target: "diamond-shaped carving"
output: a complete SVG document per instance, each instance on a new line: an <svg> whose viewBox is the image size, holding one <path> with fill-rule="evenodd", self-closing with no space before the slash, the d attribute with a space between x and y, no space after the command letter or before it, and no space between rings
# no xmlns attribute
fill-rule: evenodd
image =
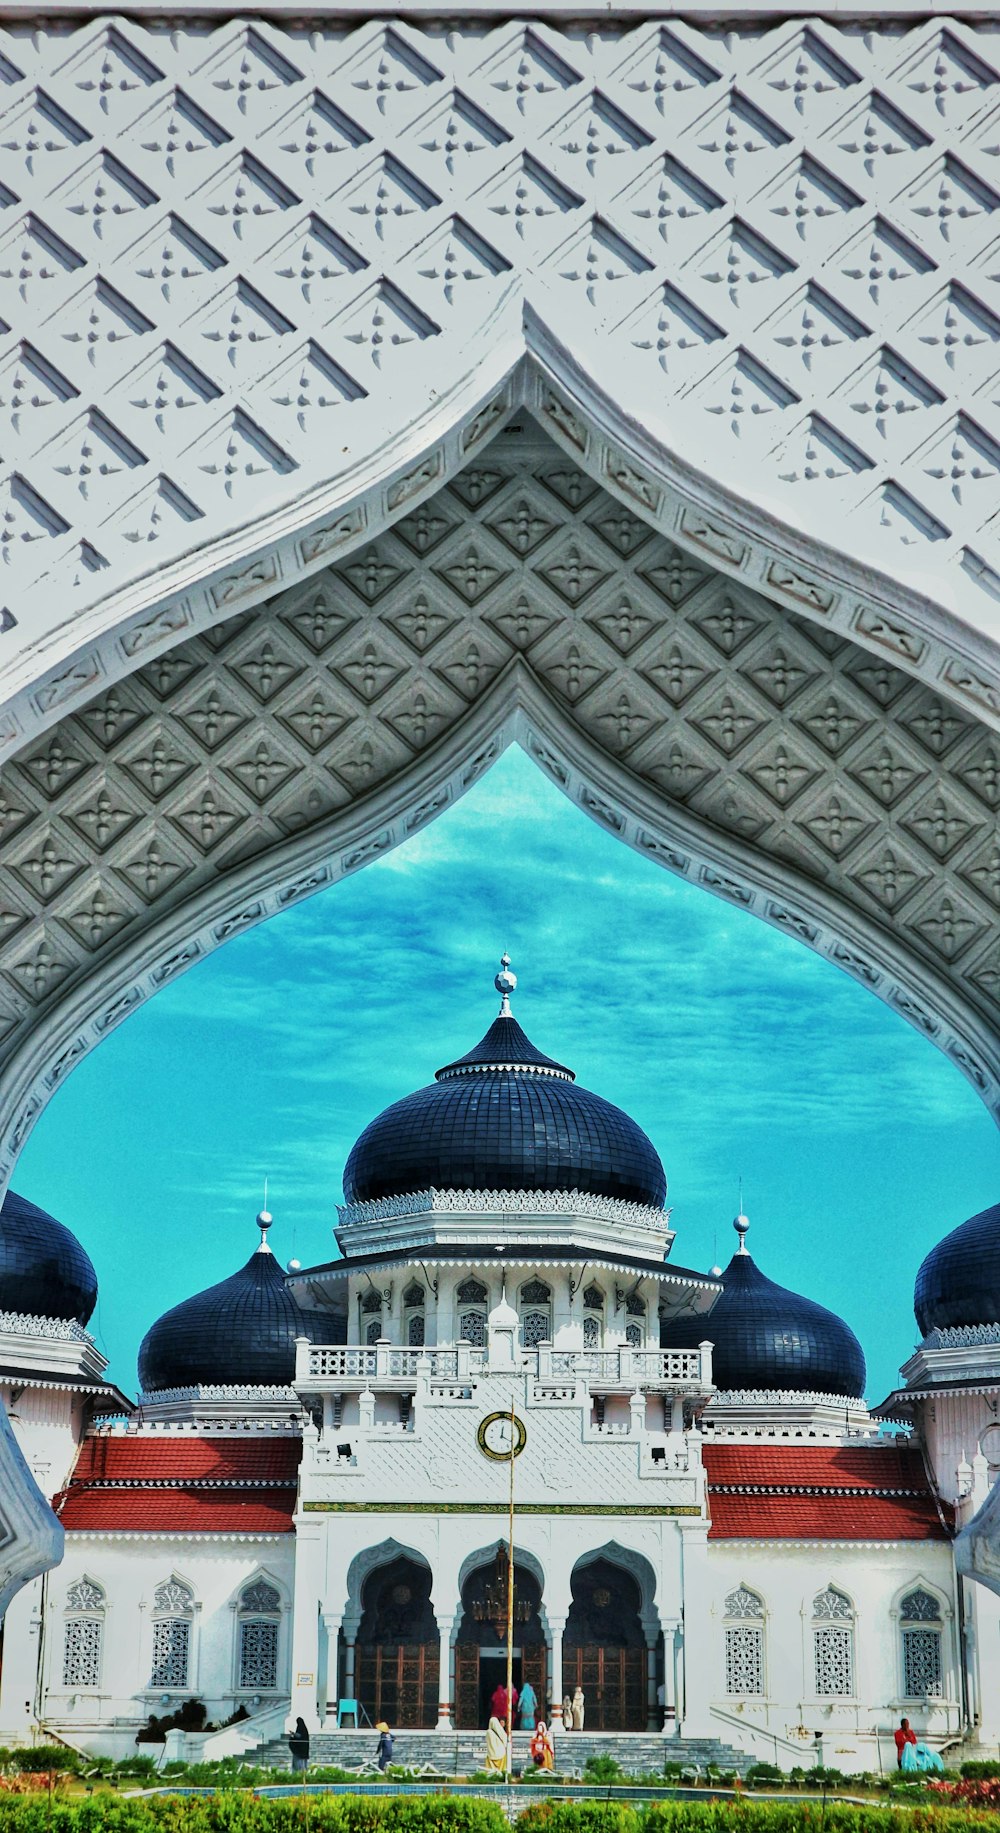
<svg viewBox="0 0 1000 1833"><path fill-rule="evenodd" d="M278 743L272 735L256 737L227 751L223 770L258 805L264 805L297 774L300 768L289 751Z"/></svg>
<svg viewBox="0 0 1000 1833"><path fill-rule="evenodd" d="M157 200L156 194L120 161L106 151L101 151L65 181L54 195L67 212L100 241L106 241L112 230L117 230L137 213L148 210Z"/></svg>
<svg viewBox="0 0 1000 1833"><path fill-rule="evenodd" d="M422 655L432 648L450 631L456 628L459 618L449 615L421 591L416 593L411 603L407 602L404 608L386 617L385 621L417 655Z"/></svg>
<svg viewBox="0 0 1000 1833"><path fill-rule="evenodd" d="M342 305L349 294L351 280L368 266L368 262L320 217L313 212L304 224L297 225L268 257L269 270L274 279L285 284L300 302L327 315Z"/></svg>
<svg viewBox="0 0 1000 1833"><path fill-rule="evenodd" d="M34 566L32 549L67 531L68 525L63 517L17 472L0 484L0 567L10 570L10 576L21 576Z"/></svg>
<svg viewBox="0 0 1000 1833"><path fill-rule="evenodd" d="M216 779L203 776L187 789L170 816L171 823L204 855L210 854L246 820L245 809L223 789Z"/></svg>
<svg viewBox="0 0 1000 1833"><path fill-rule="evenodd" d="M923 796L902 818L902 825L934 858L943 864L976 831L975 826L954 798L940 788L935 788Z"/></svg>
<svg viewBox="0 0 1000 1833"><path fill-rule="evenodd" d="M1000 841L994 836L987 839L959 868L961 875L974 891L987 898L995 908L1000 909Z"/></svg>
<svg viewBox="0 0 1000 1833"><path fill-rule="evenodd" d="M456 215L445 228L435 234L414 253L409 264L423 282L437 294L442 304L452 306L460 299L464 300L471 286L485 292L490 290L491 284L509 273L512 264Z"/></svg>
<svg viewBox="0 0 1000 1833"><path fill-rule="evenodd" d="M195 200L221 228L228 229L240 244L256 249L264 241L273 239L283 215L299 203L298 197L252 153L244 150L238 154L195 195Z"/></svg>
<svg viewBox="0 0 1000 1833"><path fill-rule="evenodd" d="M139 342L153 331L153 323L101 276L87 284L58 314L55 327L59 339L76 355L83 358L95 370L119 369L123 355L142 348Z"/></svg>
<svg viewBox="0 0 1000 1833"><path fill-rule="evenodd" d="M315 434L328 425L330 412L363 397L365 392L315 341L309 340L304 348L262 383L260 393L267 406L268 413L278 426L284 428L291 442L300 433ZM282 452L280 462L271 466L280 472L294 462Z"/></svg>
<svg viewBox="0 0 1000 1833"><path fill-rule="evenodd" d="M396 659L382 645L370 640L356 645L353 651L337 657L336 668L347 685L366 705L374 702L399 680L403 671Z"/></svg>
<svg viewBox="0 0 1000 1833"><path fill-rule="evenodd" d="M783 443L776 456L780 479L791 484L829 485L872 468L871 460L818 414L811 414L787 442Z"/></svg>
<svg viewBox="0 0 1000 1833"><path fill-rule="evenodd" d="M619 314L626 310L638 286L644 288L652 263L599 218L595 218L553 257L553 266L561 280L572 285L578 298L584 298L593 307Z"/></svg>
<svg viewBox="0 0 1000 1833"><path fill-rule="evenodd" d="M260 371L265 362L277 354L280 340L293 332L292 322L241 276L230 281L194 319L193 324L204 357L213 359L217 372L234 372L241 380Z"/></svg>
<svg viewBox="0 0 1000 1833"><path fill-rule="evenodd" d="M455 90L445 105L437 108L411 131L428 165L436 171L440 181L452 181L470 161L473 176L480 165L488 165L490 153L510 142L511 137L507 130L460 91Z"/></svg>
<svg viewBox="0 0 1000 1833"><path fill-rule="evenodd" d="M849 773L861 787L887 809L891 808L916 784L924 779L926 772L899 744L894 735L884 734L872 742L862 755L854 759L849 768Z"/></svg>
<svg viewBox="0 0 1000 1833"><path fill-rule="evenodd" d="M317 753L342 733L351 722L352 715L346 704L334 691L331 683L313 681L303 688L298 697L284 704L279 717L281 723L298 743L305 746L311 753Z"/></svg>
<svg viewBox="0 0 1000 1833"><path fill-rule="evenodd" d="M790 364L799 365L818 380L828 375L833 367L842 368L842 361L851 344L867 335L866 326L811 281L793 303L775 314L766 326L768 337Z"/></svg>
<svg viewBox="0 0 1000 1833"><path fill-rule="evenodd" d="M260 103L301 79L301 71L277 47L272 36L252 25L244 25L234 34L225 36L221 45L202 65L199 73L213 89L233 103L243 117L252 114Z"/></svg>
<svg viewBox="0 0 1000 1833"><path fill-rule="evenodd" d="M173 429L180 423L187 424L191 409L201 409L220 395L220 389L168 341L148 362L142 364L120 386L118 392L136 414L148 419L160 434Z"/></svg>
<svg viewBox="0 0 1000 1833"><path fill-rule="evenodd" d="M480 73L491 90L506 100L524 117L536 104L555 98L581 81L580 75L531 27L518 31L512 42L485 63Z"/></svg>
<svg viewBox="0 0 1000 1833"><path fill-rule="evenodd" d="M424 90L442 80L441 72L400 33L391 27L380 30L372 41L344 67L343 77L355 91L373 104L380 115L389 116L395 103L412 100Z"/></svg>
<svg viewBox="0 0 1000 1833"><path fill-rule="evenodd" d="M105 121L115 124L133 117L145 93L162 78L163 72L143 50L117 25L107 25L94 34L57 69L57 76L70 83L81 99L86 98Z"/></svg>
<svg viewBox="0 0 1000 1833"><path fill-rule="evenodd" d="M24 887L43 904L51 903L86 867L86 856L82 849L71 844L65 835L48 824L36 825L12 850L6 863Z"/></svg>
<svg viewBox="0 0 1000 1833"><path fill-rule="evenodd" d="M197 472L212 490L241 505L271 494L275 477L285 475L295 468L295 463L268 433L240 409L236 409L191 448L189 457Z"/></svg>
<svg viewBox="0 0 1000 1833"><path fill-rule="evenodd" d="M788 231L804 243L821 231L830 232L837 221L860 207L861 199L807 154L802 154L790 168L764 190L754 201Z"/></svg>
<svg viewBox="0 0 1000 1833"><path fill-rule="evenodd" d="M947 539L950 530L897 484L887 484L876 492L862 507L860 514L863 521L870 527L878 531L887 539L891 539L906 547L918 547Z"/></svg>
<svg viewBox="0 0 1000 1833"><path fill-rule="evenodd" d="M507 576L508 569L499 564L490 552L474 540L467 543L448 560L437 565L433 571L469 606L477 605L479 601Z"/></svg>
<svg viewBox="0 0 1000 1833"><path fill-rule="evenodd" d="M408 575L410 569L398 564L384 546L368 548L337 569L337 576L347 582L367 605L374 605L392 588Z"/></svg>
<svg viewBox="0 0 1000 1833"><path fill-rule="evenodd" d="M437 496L429 501L421 504L412 512L393 525L394 535L401 540L415 553L421 556L433 552L447 536L461 525L446 507L441 497Z"/></svg>
<svg viewBox="0 0 1000 1833"><path fill-rule="evenodd" d="M92 409L44 454L44 459L51 471L77 491L86 503L104 502L131 470L146 463L145 455L97 409Z"/></svg>
<svg viewBox="0 0 1000 1833"><path fill-rule="evenodd" d="M983 516L996 506L997 498L997 480L1000 475L1000 448L988 434L965 414L959 414L949 428L925 445L914 457L921 471L939 486L952 514L954 504Z"/></svg>
<svg viewBox="0 0 1000 1833"><path fill-rule="evenodd" d="M738 348L695 392L695 397L706 413L710 414L733 437L740 438L761 433L766 420L768 437L776 438L777 417L798 401L799 397L744 349Z"/></svg>
<svg viewBox="0 0 1000 1833"><path fill-rule="evenodd" d="M991 734L982 734L971 750L966 752L955 766L955 774L987 808L996 811L1000 806L1000 740Z"/></svg>
<svg viewBox="0 0 1000 1833"><path fill-rule="evenodd" d="M896 208L919 224L922 236L934 243L939 239L950 246L960 245L970 237L981 233L1000 204L1000 198L994 190L952 155L947 153L932 169L904 191L896 200Z"/></svg>
<svg viewBox="0 0 1000 1833"><path fill-rule="evenodd" d="M608 167L635 156L651 144L651 136L620 110L598 89L589 98L576 107L550 131L549 138L572 168L582 167L590 179L605 174Z"/></svg>
<svg viewBox="0 0 1000 1833"><path fill-rule="evenodd" d="M810 26L797 29L781 48L764 60L755 73L766 86L801 118L805 118L807 110L823 115L842 91L858 83L860 79L856 71Z"/></svg>
<svg viewBox="0 0 1000 1833"><path fill-rule="evenodd" d="M663 24L659 29L652 43L644 45L640 55L632 60L624 72L624 81L627 88L653 105L661 116L668 115L680 101L697 96L720 81L720 72L680 33Z"/></svg>
<svg viewBox="0 0 1000 1833"><path fill-rule="evenodd" d="M509 499L486 519L487 524L512 552L524 558L532 553L555 528L557 524L537 498L526 493L522 493Z"/></svg>
<svg viewBox="0 0 1000 1833"><path fill-rule="evenodd" d="M773 284L792 271L793 264L761 236L736 218L694 261L695 270L706 283L715 288L737 308L745 305L748 290Z"/></svg>
<svg viewBox="0 0 1000 1833"><path fill-rule="evenodd" d="M776 737L768 741L741 765L741 771L780 808L791 806L802 794L816 782L820 774L813 761L798 751L783 737Z"/></svg>
<svg viewBox="0 0 1000 1833"><path fill-rule="evenodd" d="M128 253L129 270L139 282L145 282L155 297L150 309L156 311L160 300L187 310L199 303L204 294L204 283L225 264L223 256L177 215L172 214Z"/></svg>
<svg viewBox="0 0 1000 1833"><path fill-rule="evenodd" d="M704 710L692 716L692 722L726 758L732 758L755 736L763 729L764 721L744 695L725 691Z"/></svg>
<svg viewBox="0 0 1000 1833"><path fill-rule="evenodd" d="M797 824L806 830L826 853L838 860L848 855L872 829L873 825L861 805L850 796L837 790L830 790L814 802L811 814L798 816Z"/></svg>
<svg viewBox="0 0 1000 1833"><path fill-rule="evenodd" d="M954 32L945 27L936 29L928 43L893 72L895 79L927 104L942 121L961 124L979 109L998 81L995 72L961 41Z"/></svg>
<svg viewBox="0 0 1000 1833"><path fill-rule="evenodd" d="M351 156L371 140L370 134L341 109L320 90L316 88L307 99L298 103L262 136L262 148L273 146L291 162L300 168L304 178L315 181L325 190L331 189L334 182L341 183L351 163Z"/></svg>
<svg viewBox="0 0 1000 1833"><path fill-rule="evenodd" d="M683 377L700 364L712 344L724 336L722 329L694 306L668 282L654 300L642 307L628 322L628 336L633 348L654 357L664 374Z"/></svg>
<svg viewBox="0 0 1000 1833"><path fill-rule="evenodd" d="M420 217L441 202L436 194L391 154L385 153L361 180L347 187L331 206L362 227L380 243L395 249L413 242L419 233Z"/></svg>
<svg viewBox="0 0 1000 1833"><path fill-rule="evenodd" d="M929 874L921 868L910 853L895 843L890 844L884 841L879 843L871 853L853 867L850 876L876 903L892 914L928 882Z"/></svg>
<svg viewBox="0 0 1000 1833"><path fill-rule="evenodd" d="M789 143L790 136L750 101L734 89L725 100L711 109L690 131L691 138L710 167L718 170L720 182L724 182L723 174L730 180L743 180L750 170L767 169L776 153Z"/></svg>
<svg viewBox="0 0 1000 1833"><path fill-rule="evenodd" d="M27 307L35 323L39 314L49 309L50 299L74 272L84 265L84 257L58 236L39 218L30 212L0 240L0 299L6 312L13 318L17 311L16 301Z"/></svg>
<svg viewBox="0 0 1000 1833"><path fill-rule="evenodd" d="M938 887L919 909L911 907L905 918L906 926L916 932L943 962L950 963L966 953L972 943L984 933L987 926L966 899L943 887Z"/></svg>
<svg viewBox="0 0 1000 1833"><path fill-rule="evenodd" d="M870 309L870 305L880 306L900 288L904 289L908 302L915 282L934 268L931 258L881 217L877 217L873 225L864 229L832 259L841 283L856 296L861 310Z"/></svg>
<svg viewBox="0 0 1000 1833"><path fill-rule="evenodd" d="M831 133L831 140L844 159L856 168L859 182L862 174L869 180L879 179L887 168L893 169L909 155L919 152L930 144L930 136L912 122L883 95L876 91L857 107L851 110Z"/></svg>
<svg viewBox="0 0 1000 1833"><path fill-rule="evenodd" d="M933 354L955 377L963 381L981 369L984 358L1000 352L1000 320L965 288L953 282L910 322L913 334L929 355Z"/></svg>
<svg viewBox="0 0 1000 1833"><path fill-rule="evenodd" d="M143 547L162 541L167 543L189 524L199 519L203 512L168 477L161 475L137 494L110 525L130 546Z"/></svg>
<svg viewBox="0 0 1000 1833"><path fill-rule="evenodd" d="M215 154L232 139L230 133L179 86L160 100L137 121L132 132L142 151L163 168L170 179L176 179L186 192L211 164Z"/></svg>
<svg viewBox="0 0 1000 1833"><path fill-rule="evenodd" d="M564 217L581 206L583 198L561 182L530 154L524 154L516 165L509 169L481 193L483 203L491 219L533 252L550 247Z"/></svg>
<svg viewBox="0 0 1000 1833"><path fill-rule="evenodd" d="M608 577L608 572L586 548L575 540L563 544L536 566L535 570L564 601L575 607L586 599L592 591Z"/></svg>
<svg viewBox="0 0 1000 1833"><path fill-rule="evenodd" d="M89 132L42 89L37 87L30 100L6 119L0 127L0 151L6 173L12 177L15 166L22 166L28 179L36 179L48 189L68 170L79 148L92 138Z"/></svg>
<svg viewBox="0 0 1000 1833"><path fill-rule="evenodd" d="M643 555L638 571L659 596L676 609L680 607L709 576L706 568L692 556L664 539L658 538L652 551Z"/></svg>
<svg viewBox="0 0 1000 1833"><path fill-rule="evenodd" d="M358 302L333 322L330 329L351 345L379 371L400 357L413 345L438 335L440 328L408 298L388 282L380 282Z"/></svg>
<svg viewBox="0 0 1000 1833"><path fill-rule="evenodd" d="M887 441L904 436L910 445L914 436L908 428L920 425L922 415L929 409L940 406L944 398L937 389L886 345L838 390L838 396L872 433Z"/></svg>
<svg viewBox="0 0 1000 1833"><path fill-rule="evenodd" d="M960 737L968 731L967 723L949 703L935 696L920 700L915 708L904 707L897 717L924 750L937 760L945 757Z"/></svg>
<svg viewBox="0 0 1000 1833"><path fill-rule="evenodd" d="M831 689L824 689L810 706L797 708L794 722L832 757L836 758L860 735L867 730L868 723L861 713L843 694Z"/></svg>
<svg viewBox="0 0 1000 1833"><path fill-rule="evenodd" d="M34 442L40 429L61 418L59 410L78 396L78 391L70 380L66 377L25 339L0 365L0 416L14 437L29 436Z"/></svg>
<svg viewBox="0 0 1000 1833"><path fill-rule="evenodd" d="M706 216L723 207L723 198L669 154L633 186L623 201L628 212L648 238L657 237L669 246L690 229L699 229Z"/></svg>

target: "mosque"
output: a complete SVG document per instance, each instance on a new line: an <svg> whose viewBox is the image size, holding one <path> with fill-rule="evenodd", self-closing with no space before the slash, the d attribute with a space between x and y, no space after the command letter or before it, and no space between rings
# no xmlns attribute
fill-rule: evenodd
<svg viewBox="0 0 1000 1833"><path fill-rule="evenodd" d="M3 1627L0 1743L56 1734L89 1751L126 1752L146 1719L202 1701L210 1722L260 1749L300 1713L313 1731L334 1730L354 1700L362 1719L446 1736L480 1727L504 1662L508 1494L515 1495L515 1677L553 1705L581 1686L589 1731L716 1743L778 1762L871 1771L895 1762L891 1733L902 1713L938 1749L1000 1740L1000 1599L965 1573L955 1537L985 1502L1000 1465L1000 1204L947 1233L919 1270L914 1301L921 1342L887 1401L868 1409L863 1350L847 1324L813 1299L788 1291L757 1266L741 1214L731 1263L704 1274L676 1262L661 1158L638 1124L532 1043L510 1007L516 981L505 956L495 982L501 1007L482 1039L368 1124L347 1160L334 1258L283 1273L262 1211L259 1240L243 1267L152 1321L139 1352L137 1403L115 1388L88 1329L98 1286L86 1249L56 1220L12 1193L0 1209L0 1393L26 1459L66 1531L62 1564L16 1596Z"/></svg>

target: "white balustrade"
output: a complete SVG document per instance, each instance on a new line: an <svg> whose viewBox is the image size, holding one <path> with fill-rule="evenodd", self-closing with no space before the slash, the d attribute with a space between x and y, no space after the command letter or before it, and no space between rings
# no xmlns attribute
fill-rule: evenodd
<svg viewBox="0 0 1000 1833"><path fill-rule="evenodd" d="M546 1343L536 1350L522 1352L519 1363L524 1372L542 1382L570 1385L581 1379L589 1387L609 1386L628 1389L703 1388L711 1385L711 1344L689 1349L636 1349L630 1346L599 1350L556 1350ZM398 1348L382 1338L375 1346L325 1346L301 1342L296 1385L369 1383L415 1387L422 1377L436 1383L464 1382L489 1366L483 1352L467 1343L441 1348Z"/></svg>

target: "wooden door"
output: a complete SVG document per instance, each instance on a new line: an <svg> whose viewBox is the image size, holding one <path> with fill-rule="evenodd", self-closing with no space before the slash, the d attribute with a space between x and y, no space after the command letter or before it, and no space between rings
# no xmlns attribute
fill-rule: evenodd
<svg viewBox="0 0 1000 1833"><path fill-rule="evenodd" d="M602 1644L564 1645L563 1665L564 1691L572 1693L577 1685L581 1687L585 1697L585 1729L592 1731L644 1731L647 1722L645 1649L639 1648L605 1648Z"/></svg>
<svg viewBox="0 0 1000 1833"><path fill-rule="evenodd" d="M480 1687L480 1661L478 1645L458 1643L455 1649L455 1729L464 1730L480 1729L479 1691Z"/></svg>
<svg viewBox="0 0 1000 1833"><path fill-rule="evenodd" d="M538 1716L548 1719L548 1654L547 1645L543 1643L525 1645L522 1649L521 1665L522 1675L522 1684L529 1680L536 1696Z"/></svg>
<svg viewBox="0 0 1000 1833"><path fill-rule="evenodd" d="M394 1729L432 1728L436 1725L439 1660L437 1644L421 1643L358 1644L356 1654L356 1684L359 1701L373 1722L383 1719Z"/></svg>

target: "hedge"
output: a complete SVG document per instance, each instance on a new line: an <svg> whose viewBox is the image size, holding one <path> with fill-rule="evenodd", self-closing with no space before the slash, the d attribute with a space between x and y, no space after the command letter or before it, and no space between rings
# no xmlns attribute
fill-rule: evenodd
<svg viewBox="0 0 1000 1833"><path fill-rule="evenodd" d="M735 1801L685 1800L654 1802L640 1808L617 1802L532 1802L516 1820L517 1833L969 1833L972 1828L997 1833L998 1823L996 1812L934 1807L903 1808L879 1804L854 1805L829 1799L824 1802L757 1802L746 1798Z"/></svg>
<svg viewBox="0 0 1000 1833"><path fill-rule="evenodd" d="M231 1791L200 1796L169 1795L125 1798L101 1792L85 1799L31 1795L0 1797L0 1833L306 1833L414 1833L509 1833L509 1824L499 1803L472 1798L403 1796L387 1797L312 1795L266 1798Z"/></svg>

